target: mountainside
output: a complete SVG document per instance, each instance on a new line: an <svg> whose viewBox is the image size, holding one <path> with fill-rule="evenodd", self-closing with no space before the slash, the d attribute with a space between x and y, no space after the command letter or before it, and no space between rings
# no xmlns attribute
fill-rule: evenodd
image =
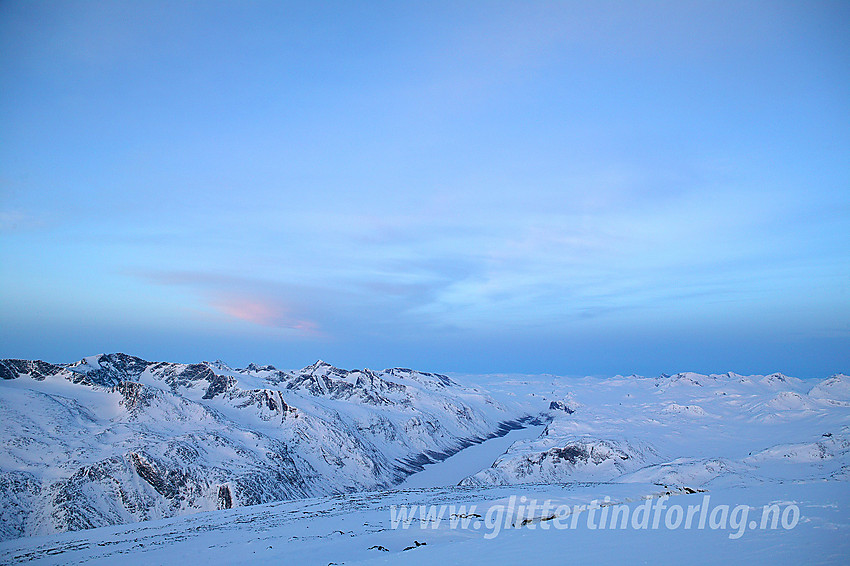
<svg viewBox="0 0 850 566"><path fill-rule="evenodd" d="M75 363L59 365L38 361L0 359L0 418L4 424L0 440L0 535L3 539L132 522L296 498L391 487L426 463L437 461L469 445L521 426L532 418L518 406L497 402L484 392L458 384L446 376L398 368L381 371L339 369L321 361L297 371L283 371L270 366L233 369L221 362L190 364L151 362L123 354L91 356Z"/></svg>

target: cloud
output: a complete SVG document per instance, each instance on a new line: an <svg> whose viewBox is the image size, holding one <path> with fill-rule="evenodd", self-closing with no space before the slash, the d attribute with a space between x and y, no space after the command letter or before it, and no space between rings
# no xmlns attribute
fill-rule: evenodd
<svg viewBox="0 0 850 566"><path fill-rule="evenodd" d="M0 231L15 231L29 229L38 228L43 226L43 221L28 213L18 210L0 210Z"/></svg>
<svg viewBox="0 0 850 566"><path fill-rule="evenodd" d="M300 305L304 299L296 289L283 284L252 279L204 272L182 271L153 271L151 272L135 272L131 274L159 285L184 287L196 294L213 310L228 317L271 328L289 329L306 336L323 336L319 324L312 319L306 309Z"/></svg>
<svg viewBox="0 0 850 566"><path fill-rule="evenodd" d="M266 298L248 296L244 297L230 295L211 299L210 305L223 314L259 325L277 328L287 328L300 331L307 334L318 334L318 326L315 322L293 316L291 308L280 302Z"/></svg>

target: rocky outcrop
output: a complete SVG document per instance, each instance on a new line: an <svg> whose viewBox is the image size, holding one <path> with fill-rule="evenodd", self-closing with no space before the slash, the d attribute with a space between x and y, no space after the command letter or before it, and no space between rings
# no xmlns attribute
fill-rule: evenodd
<svg viewBox="0 0 850 566"><path fill-rule="evenodd" d="M550 402L549 409L551 411L562 411L568 414L573 414L576 410L563 401L557 400L559 401L554 401Z"/></svg>

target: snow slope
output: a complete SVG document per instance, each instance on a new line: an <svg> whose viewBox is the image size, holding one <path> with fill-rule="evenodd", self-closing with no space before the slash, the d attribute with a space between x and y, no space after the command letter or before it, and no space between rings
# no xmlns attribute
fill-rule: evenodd
<svg viewBox="0 0 850 566"><path fill-rule="evenodd" d="M416 565L494 564L513 565L568 563L606 565L635 564L671 565L682 564L708 564L843 565L850 554L850 491L846 482L796 482L788 484L767 484L745 488L725 487L710 491L712 506L748 506L748 517L759 518L765 505L794 503L800 510L801 519L793 529L750 529L735 539L733 529L669 529L662 523L659 529L590 529L587 510L578 511L576 526L561 530L553 527L544 530L540 521L494 530L485 527L452 528L447 514L442 522L412 520L409 529L393 528L390 509L403 505L435 505L486 517L490 509L515 497L573 505L603 500L607 496L618 502L631 501L634 508L643 493L658 494L657 486L638 484L583 484L524 486L520 488L472 488L450 487L361 493L268 504L140 523L0 542L0 562L5 564L66 565L156 564L165 566L199 562L208 566L227 565L297 564L301 566L405 564ZM675 495L667 502L685 507L704 503L705 493Z"/></svg>

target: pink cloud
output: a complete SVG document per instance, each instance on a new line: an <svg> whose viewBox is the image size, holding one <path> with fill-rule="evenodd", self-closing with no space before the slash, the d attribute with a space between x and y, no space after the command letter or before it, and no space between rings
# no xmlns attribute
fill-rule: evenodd
<svg viewBox="0 0 850 566"><path fill-rule="evenodd" d="M242 297L230 295L218 297L210 301L210 305L218 311L228 316L260 325L277 328L287 328L297 330L309 334L318 334L318 326L315 322L294 316L289 307L277 301L252 297Z"/></svg>
<svg viewBox="0 0 850 566"><path fill-rule="evenodd" d="M193 291L201 301L213 309L216 313L265 327L291 329L305 335L324 336L317 323L305 317L302 308L295 307L294 303L306 303L306 299L288 302L280 299L281 296L292 297L303 297L304 290L296 287L213 273L186 271L138 271L130 274L161 285L185 287Z"/></svg>

